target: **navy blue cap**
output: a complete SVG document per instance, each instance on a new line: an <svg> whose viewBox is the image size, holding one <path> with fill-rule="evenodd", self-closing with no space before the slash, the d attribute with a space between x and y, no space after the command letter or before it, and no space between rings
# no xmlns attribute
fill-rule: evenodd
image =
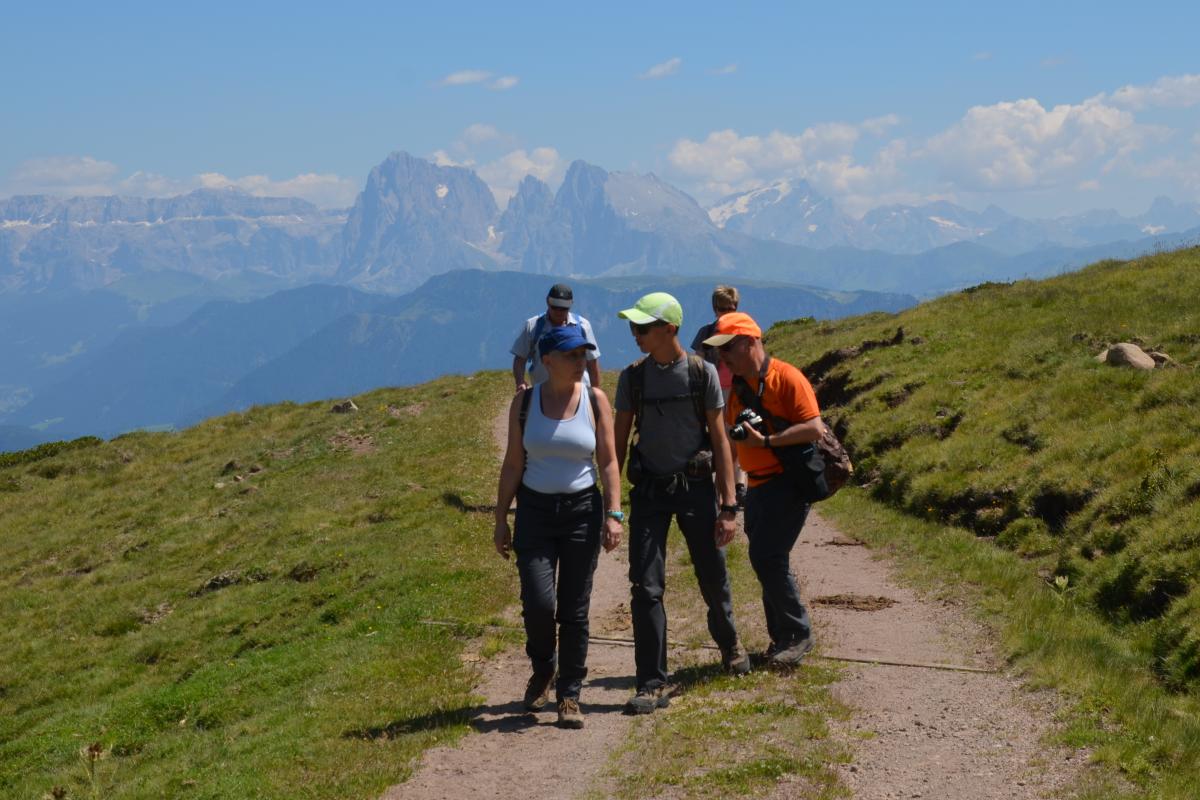
<svg viewBox="0 0 1200 800"><path fill-rule="evenodd" d="M543 334L538 343L539 355L543 356L553 351L566 351L575 349L579 347L595 350L597 346L586 339L580 326L575 324L569 324L562 326L552 327Z"/></svg>

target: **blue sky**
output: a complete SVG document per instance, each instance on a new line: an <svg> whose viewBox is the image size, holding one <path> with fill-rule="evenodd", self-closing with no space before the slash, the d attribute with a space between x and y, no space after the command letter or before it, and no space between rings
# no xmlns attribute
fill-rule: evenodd
<svg viewBox="0 0 1200 800"><path fill-rule="evenodd" d="M1047 217L1101 206L1141 213L1156 195L1200 201L1200 63L1193 38L1200 16L1196 3L926 3L788 4L610 3L572 11L562 3L320 4L293 3L115 4L61 3L0 9L0 194L170 194L204 185L235 185L259 194L296 194L327 206L349 205L371 167L395 150L475 167L502 200L526 173L555 182L576 157L613 170L653 171L704 201L783 177L804 177L856 214L883 203L949 199L978 209L991 202L1015 213Z"/></svg>

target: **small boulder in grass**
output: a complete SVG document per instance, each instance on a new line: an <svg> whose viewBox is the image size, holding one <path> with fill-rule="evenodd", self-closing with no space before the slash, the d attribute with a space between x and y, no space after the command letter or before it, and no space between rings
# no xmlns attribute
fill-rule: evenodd
<svg viewBox="0 0 1200 800"><path fill-rule="evenodd" d="M335 404L331 408L331 413L351 413L359 410L358 406L354 403L352 399L348 399Z"/></svg>
<svg viewBox="0 0 1200 800"><path fill-rule="evenodd" d="M1114 366L1128 367L1141 370L1153 370L1156 366L1155 360L1139 347L1131 343L1119 343L1109 347L1105 352L1097 356L1097 361Z"/></svg>

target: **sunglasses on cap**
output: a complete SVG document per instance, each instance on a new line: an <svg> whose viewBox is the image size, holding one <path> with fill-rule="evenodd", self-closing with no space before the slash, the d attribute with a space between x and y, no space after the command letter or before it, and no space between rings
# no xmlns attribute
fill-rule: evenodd
<svg viewBox="0 0 1200 800"><path fill-rule="evenodd" d="M630 321L630 329L633 334L638 335L645 335L655 328L664 326L669 324L661 320L655 320L654 322L646 324L640 324Z"/></svg>

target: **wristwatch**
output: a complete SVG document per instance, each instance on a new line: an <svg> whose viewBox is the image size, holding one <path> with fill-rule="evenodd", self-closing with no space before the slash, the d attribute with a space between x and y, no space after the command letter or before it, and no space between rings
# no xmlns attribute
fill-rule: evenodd
<svg viewBox="0 0 1200 800"><path fill-rule="evenodd" d="M605 512L605 516L614 519L620 523L624 522L626 516L625 513L619 510L609 510Z"/></svg>
<svg viewBox="0 0 1200 800"><path fill-rule="evenodd" d="M726 505L728 504L721 504L719 507L719 511L722 513L730 513L736 515L739 509L738 505L734 504Z"/></svg>

